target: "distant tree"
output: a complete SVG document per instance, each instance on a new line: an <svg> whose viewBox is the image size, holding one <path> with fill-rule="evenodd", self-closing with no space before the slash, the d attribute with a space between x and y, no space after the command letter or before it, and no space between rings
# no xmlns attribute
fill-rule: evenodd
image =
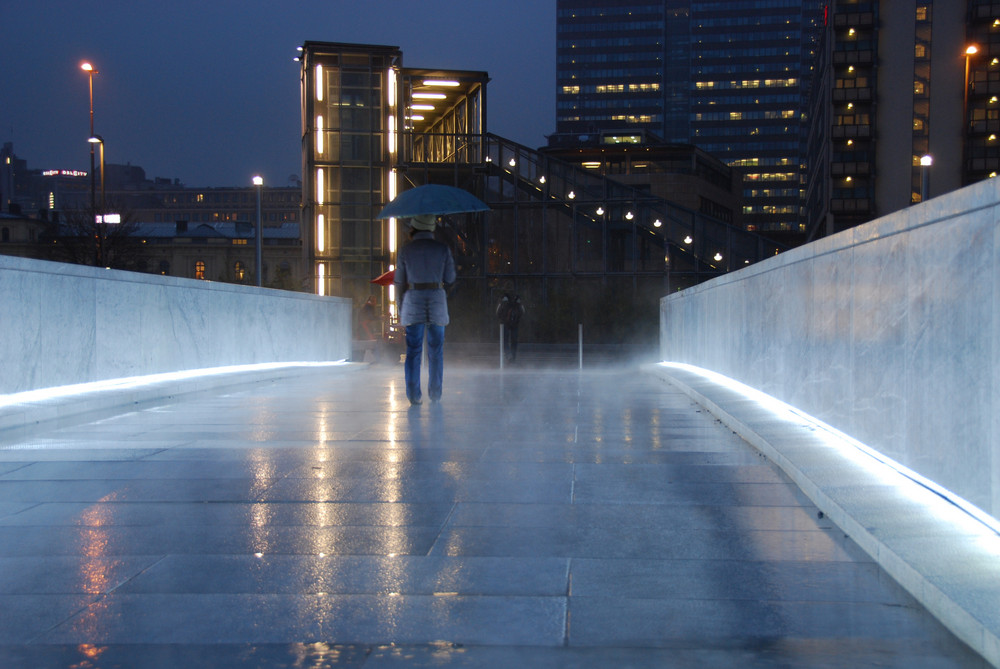
<svg viewBox="0 0 1000 669"><path fill-rule="evenodd" d="M50 216L46 238L50 259L62 262L136 271L149 260L143 249L142 241L136 236L137 226L130 211L112 203L102 208L93 209L89 207L63 212L62 217ZM103 222L110 213L119 214L118 223ZM97 222L100 215L102 222Z"/></svg>
<svg viewBox="0 0 1000 669"><path fill-rule="evenodd" d="M287 262L281 262L278 266L276 271L271 279L265 283L265 287L291 291L300 291L307 290L303 285L303 281L296 281Z"/></svg>

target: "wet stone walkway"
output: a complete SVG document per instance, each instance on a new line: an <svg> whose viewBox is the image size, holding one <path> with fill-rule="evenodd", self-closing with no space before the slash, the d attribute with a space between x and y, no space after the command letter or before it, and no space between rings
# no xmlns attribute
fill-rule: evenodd
<svg viewBox="0 0 1000 669"><path fill-rule="evenodd" d="M671 386L633 367L581 372L523 365L505 370L447 366L443 402L411 408L405 400L401 366L387 365L308 372L222 394L191 395L144 409L24 435L0 435L0 667L865 667L979 667L982 662L931 618L767 460Z"/></svg>

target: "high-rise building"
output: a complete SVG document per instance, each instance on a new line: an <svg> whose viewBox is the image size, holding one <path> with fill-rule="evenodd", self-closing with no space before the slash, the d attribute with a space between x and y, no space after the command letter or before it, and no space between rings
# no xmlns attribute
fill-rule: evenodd
<svg viewBox="0 0 1000 669"><path fill-rule="evenodd" d="M811 66L822 23L823 0L557 0L557 134L563 142L566 135L627 134L629 130L653 132L667 142L690 143L743 171L743 226L763 233L804 233L806 226L803 192L806 177L804 162L805 112L812 72Z"/></svg>
<svg viewBox="0 0 1000 669"><path fill-rule="evenodd" d="M927 0L900 0L890 3L873 0L837 0L830 3L816 67L808 161L811 167L807 201L810 222L809 239L837 232L996 174L1000 169L1000 60L1000 4L988 1L950 2Z"/></svg>
<svg viewBox="0 0 1000 669"><path fill-rule="evenodd" d="M963 151L963 185L994 177L1000 173L1000 95L1000 3L988 0L970 0L968 4L966 44L961 45L965 61L964 80L967 92L965 99L965 127Z"/></svg>

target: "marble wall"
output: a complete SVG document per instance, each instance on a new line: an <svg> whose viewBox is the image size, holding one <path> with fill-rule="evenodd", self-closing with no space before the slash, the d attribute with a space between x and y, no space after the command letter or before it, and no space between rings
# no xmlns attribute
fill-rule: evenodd
<svg viewBox="0 0 1000 669"><path fill-rule="evenodd" d="M1000 182L993 178L789 252L661 300L661 355L664 360L688 363L719 372L772 395L828 423L1000 517Z"/></svg>
<svg viewBox="0 0 1000 669"><path fill-rule="evenodd" d="M351 352L351 302L347 299L259 288L0 256L0 341L4 342L0 364L0 394L115 378L223 366L271 362L326 361L349 359Z"/></svg>

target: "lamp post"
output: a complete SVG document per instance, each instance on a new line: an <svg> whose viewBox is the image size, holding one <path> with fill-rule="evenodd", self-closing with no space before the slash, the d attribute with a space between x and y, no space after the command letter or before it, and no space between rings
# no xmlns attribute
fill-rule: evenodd
<svg viewBox="0 0 1000 669"><path fill-rule="evenodd" d="M90 138L95 137L94 128L93 79L94 75L99 73L90 62L85 62L80 65L82 70L88 73L89 83L89 105L90 127ZM95 159L94 142L91 140L90 151L91 203L91 207L92 213L96 208Z"/></svg>
<svg viewBox="0 0 1000 669"><path fill-rule="evenodd" d="M968 122L967 114L968 108L968 100L970 63L971 57L978 53L978 47L975 45L968 45L965 51L965 63L964 86L963 109L966 115L965 122Z"/></svg>
<svg viewBox="0 0 1000 669"><path fill-rule="evenodd" d="M927 200L929 188L929 169L933 162L932 156L928 155L925 155L920 158L921 172L921 202L925 202Z"/></svg>
<svg viewBox="0 0 1000 669"><path fill-rule="evenodd" d="M252 180L256 191L256 227L255 231L256 251L256 286L262 287L262 224L261 201L261 195L263 183L263 178L257 174Z"/></svg>
<svg viewBox="0 0 1000 669"><path fill-rule="evenodd" d="M88 140L91 145L91 151L93 151L93 144L100 144L100 163L101 209L103 215L106 206L105 197L105 144L103 138L98 135L93 135Z"/></svg>
<svg viewBox="0 0 1000 669"><path fill-rule="evenodd" d="M962 169L962 182L967 183L970 179L969 158L970 160L969 139L972 125L970 117L969 102L970 72L970 62L972 57L978 53L978 46L971 44L966 47L964 54L965 62L963 85L963 93L962 144L963 153L962 158L963 162Z"/></svg>

